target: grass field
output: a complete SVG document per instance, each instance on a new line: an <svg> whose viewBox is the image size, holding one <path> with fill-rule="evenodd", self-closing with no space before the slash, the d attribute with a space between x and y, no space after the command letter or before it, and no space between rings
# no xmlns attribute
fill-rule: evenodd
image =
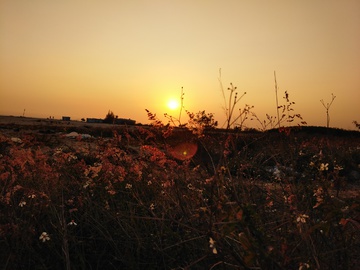
<svg viewBox="0 0 360 270"><path fill-rule="evenodd" d="M186 128L173 128L165 126L122 126L13 117L0 117L0 263L4 269L356 269L360 265L360 132L311 127L299 129L289 128L282 132L275 130L263 132L245 132L214 129L195 135ZM77 136L69 137L70 132L77 132Z"/></svg>

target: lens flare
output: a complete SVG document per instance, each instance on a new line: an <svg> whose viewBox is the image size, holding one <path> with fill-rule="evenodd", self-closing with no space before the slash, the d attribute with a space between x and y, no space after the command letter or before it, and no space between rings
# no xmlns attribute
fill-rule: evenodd
<svg viewBox="0 0 360 270"><path fill-rule="evenodd" d="M196 153L198 149L198 145L196 143L192 143L186 142L185 143L181 143L173 147L169 147L169 153L175 158L183 161L189 159L191 159Z"/></svg>

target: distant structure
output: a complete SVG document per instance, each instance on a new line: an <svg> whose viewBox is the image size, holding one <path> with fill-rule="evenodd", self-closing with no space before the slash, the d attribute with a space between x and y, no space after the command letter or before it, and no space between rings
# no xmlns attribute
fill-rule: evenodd
<svg viewBox="0 0 360 270"><path fill-rule="evenodd" d="M95 118L86 118L86 122L89 123L103 123L103 119Z"/></svg>
<svg viewBox="0 0 360 270"><path fill-rule="evenodd" d="M62 120L65 121L69 121L72 119L68 116L62 116Z"/></svg>
<svg viewBox="0 0 360 270"><path fill-rule="evenodd" d="M113 124L122 125L135 125L136 121L131 119L117 118L115 118ZM86 122L89 123L104 123L104 119L96 118L86 118Z"/></svg>
<svg viewBox="0 0 360 270"><path fill-rule="evenodd" d="M114 124L125 125L135 125L136 121L131 119L117 118L115 119L114 120Z"/></svg>

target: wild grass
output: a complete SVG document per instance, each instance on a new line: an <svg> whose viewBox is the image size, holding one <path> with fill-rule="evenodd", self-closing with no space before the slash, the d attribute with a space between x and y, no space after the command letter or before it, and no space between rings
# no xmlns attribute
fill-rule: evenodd
<svg viewBox="0 0 360 270"><path fill-rule="evenodd" d="M327 122L326 120L327 125L325 126L329 127L330 123L330 116L329 111L332 104L336 97L336 96L333 95L333 93L331 94L332 98L331 102L326 104L326 106L324 100L320 100L320 101L325 109L326 110Z"/></svg>
<svg viewBox="0 0 360 270"><path fill-rule="evenodd" d="M356 186L360 183L349 182L348 173L360 165L359 135L354 133L351 138L325 135L309 136L300 130L288 128L292 132L268 132L246 133L235 130L220 131L213 129L212 115L204 112L192 115L192 125L180 129L170 125L164 125L154 114L147 112L154 125L129 129L114 130L111 137L80 140L62 139L43 139L53 134L41 134L41 138L24 134L18 142L0 134L0 261L3 269L355 269L360 262L358 255L360 251L359 194L349 193L348 185ZM286 120L293 114L286 114L290 100L285 106Z"/></svg>

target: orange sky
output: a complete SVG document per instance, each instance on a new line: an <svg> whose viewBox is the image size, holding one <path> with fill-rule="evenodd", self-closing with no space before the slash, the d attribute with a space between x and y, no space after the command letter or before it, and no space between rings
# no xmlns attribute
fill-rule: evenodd
<svg viewBox="0 0 360 270"><path fill-rule="evenodd" d="M289 93L296 113L300 113L309 124L326 126L326 112L320 101L331 102L331 92L337 96L330 110L330 126L351 129L355 128L351 121L360 121L360 0L291 1L287 0L267 1L235 1L192 0L156 1L124 1L118 0L96 1L0 0L0 115L22 115L25 108L25 116L46 117L67 115L74 119L93 117L104 118L109 109L122 118L130 118L142 123L147 123L146 108L160 116L166 112L177 115L166 107L167 100L172 97L179 98L182 86L185 93L184 105L187 110L212 112L220 123L224 122L223 101L218 80L220 67L222 71L222 80L225 87L231 82L238 87L240 93L247 92L240 105L248 104L256 106L253 110L262 120L267 114L276 115L273 71L276 70L280 101L286 89ZM257 122L247 122L248 126L258 127Z"/></svg>

